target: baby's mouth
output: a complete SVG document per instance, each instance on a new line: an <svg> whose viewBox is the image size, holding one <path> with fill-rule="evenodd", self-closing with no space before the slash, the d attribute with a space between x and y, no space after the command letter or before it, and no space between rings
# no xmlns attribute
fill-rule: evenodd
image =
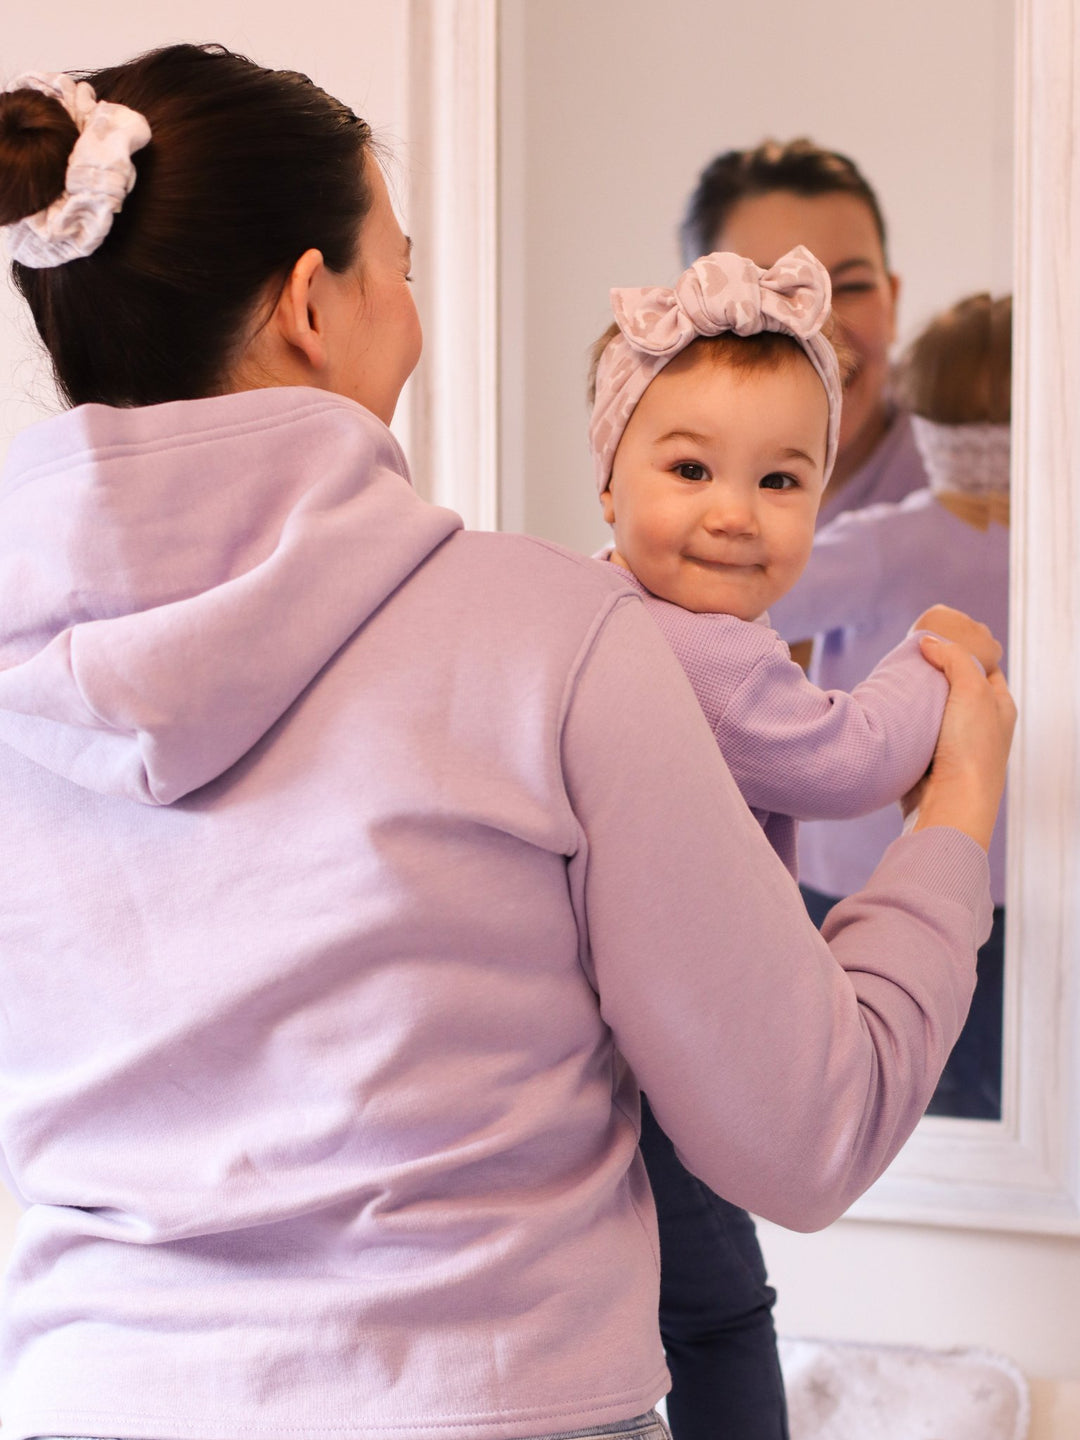
<svg viewBox="0 0 1080 1440"><path fill-rule="evenodd" d="M717 559L692 555L688 555L684 557L688 562L715 573L745 574L752 572L762 572L765 568L764 563L743 558L737 559L731 559L727 558Z"/></svg>

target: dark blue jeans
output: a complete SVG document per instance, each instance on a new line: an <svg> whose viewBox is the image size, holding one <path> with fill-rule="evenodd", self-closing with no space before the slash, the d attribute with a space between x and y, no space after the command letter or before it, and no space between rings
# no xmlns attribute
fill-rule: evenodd
<svg viewBox="0 0 1080 1440"><path fill-rule="evenodd" d="M667 1399L668 1420L675 1440L788 1440L787 1412L772 1315L775 1293L769 1286L753 1222L747 1212L723 1200L683 1167L643 1096L641 1146L658 1211L661 1262L660 1327L673 1384Z"/></svg>
<svg viewBox="0 0 1080 1440"><path fill-rule="evenodd" d="M1003 907L995 907L991 935L978 952L976 986L969 1014L926 1111L928 1115L993 1120L1001 1119L1001 1089L1005 912ZM804 902L813 922L819 928L838 899L801 885Z"/></svg>

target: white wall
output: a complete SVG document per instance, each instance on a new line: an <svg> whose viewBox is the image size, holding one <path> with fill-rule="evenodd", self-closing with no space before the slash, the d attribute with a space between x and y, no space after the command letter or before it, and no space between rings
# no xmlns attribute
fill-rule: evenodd
<svg viewBox="0 0 1080 1440"><path fill-rule="evenodd" d="M669 282L680 268L674 229L701 164L721 149L804 133L857 159L882 196L891 230L892 263L905 280L900 327L909 336L939 307L976 288L1011 289L1012 0L913 0L901 7L836 0L777 0L770 6L721 6L710 0L502 0L502 450L504 523L588 551L603 540L585 445L584 369L587 347L606 324L609 286ZM1013 1357L1029 1375L1080 1380L1080 1240L843 1220L820 1235L802 1237L765 1224L761 1233L785 1333L937 1346L981 1345Z"/></svg>
<svg viewBox="0 0 1080 1440"><path fill-rule="evenodd" d="M817 1235L799 1235L762 1222L759 1233L771 1280L778 1292L777 1320L783 1334L919 1345L937 1348L980 1347L1010 1356L1029 1377L1080 1381L1080 1240L1050 1237L851 1221L842 1221Z"/></svg>
<svg viewBox="0 0 1080 1440"><path fill-rule="evenodd" d="M408 162L408 0L323 0L308 14L287 0L230 4L215 0L186 0L179 6L156 0L140 6L125 0L102 0L92 6L72 0L50 0L46 6L5 6L0 82L28 70L90 69L131 57L147 49L179 41L224 44L267 66L301 70L368 120L394 156L389 168L392 194L401 207L406 197L405 173ZM0 460L12 436L29 422L56 411L59 406L24 303L13 292L5 262L0 280ZM407 409L394 428L407 430Z"/></svg>

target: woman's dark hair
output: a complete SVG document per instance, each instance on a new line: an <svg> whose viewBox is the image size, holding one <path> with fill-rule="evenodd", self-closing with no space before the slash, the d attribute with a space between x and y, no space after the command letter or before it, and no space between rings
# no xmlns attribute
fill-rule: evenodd
<svg viewBox="0 0 1080 1440"><path fill-rule="evenodd" d="M883 255L887 254L885 221L875 192L850 158L837 152L822 149L808 139L800 138L783 143L770 139L752 149L727 151L715 157L702 171L697 186L689 198L679 232L684 262L687 266L702 254L711 252L735 205L743 199L779 191L809 197L832 193L851 194L865 203L870 211L881 243Z"/></svg>
<svg viewBox="0 0 1080 1440"><path fill-rule="evenodd" d="M358 230L372 202L362 163L372 136L366 123L299 73L267 70L221 47L180 44L153 51L119 66L82 74L103 100L124 104L147 117L151 142L134 156L137 180L101 247L90 256L40 270L13 263L13 279L29 305L62 392L71 404L95 402L127 407L205 396L220 390L259 301L274 282L282 283L303 251L316 247L332 271L343 272L355 261ZM9 223L43 209L60 195L76 129L59 102L32 90L0 95L0 223Z"/></svg>

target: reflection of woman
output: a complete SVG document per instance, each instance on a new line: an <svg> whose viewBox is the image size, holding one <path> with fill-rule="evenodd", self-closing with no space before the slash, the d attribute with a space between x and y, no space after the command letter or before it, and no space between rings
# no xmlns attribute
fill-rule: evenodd
<svg viewBox="0 0 1080 1440"><path fill-rule="evenodd" d="M656 1329L656 1225L636 1146L638 1080L688 1165L742 1203L795 1227L827 1224L881 1171L917 1120L958 1030L974 978L971 936L989 925L985 848L1003 780L1011 704L957 649L940 651L952 692L918 831L900 841L824 943L730 780L676 660L616 572L521 537L462 534L457 518L416 498L387 422L420 349L407 254L362 122L305 79L185 45L89 77L33 77L0 100L0 207L24 292L74 409L17 440L0 491L0 857L3 870L4 1027L0 1028L0 1143L10 1182L26 1203L2 1312L4 1434L248 1437L658 1435L650 1407L667 1385Z"/></svg>
<svg viewBox="0 0 1080 1440"><path fill-rule="evenodd" d="M889 394L889 349L895 337L899 278L888 269L885 222L875 193L850 159L799 139L783 144L770 140L753 149L721 153L704 169L688 204L681 231L685 263L713 250L728 250L748 256L766 268L797 244L806 245L830 270L834 311L856 363L845 388L838 457L818 522L819 529L842 511L882 501L896 501L927 483L906 416ZM785 639L800 640L805 636L785 634Z"/></svg>
<svg viewBox="0 0 1080 1440"><path fill-rule="evenodd" d="M902 638L912 620L928 605L940 601L976 615L1003 639L1007 636L1008 602L1011 300L972 295L937 317L913 343L900 366L898 390L913 415L916 440L924 457L930 485L897 505L876 505L842 517L818 533L812 558L798 585L770 611L789 631L813 626L821 633L811 672L822 688L847 690L862 680L880 655ZM1004 816L995 829L990 855L995 917L992 935L979 954L979 980L970 1017L929 1109L933 1112L988 1120L1000 1118L1005 867ZM891 806L859 820L806 824L799 839L803 873L812 883L811 910L820 920L838 898L858 890L901 827L899 812Z"/></svg>

